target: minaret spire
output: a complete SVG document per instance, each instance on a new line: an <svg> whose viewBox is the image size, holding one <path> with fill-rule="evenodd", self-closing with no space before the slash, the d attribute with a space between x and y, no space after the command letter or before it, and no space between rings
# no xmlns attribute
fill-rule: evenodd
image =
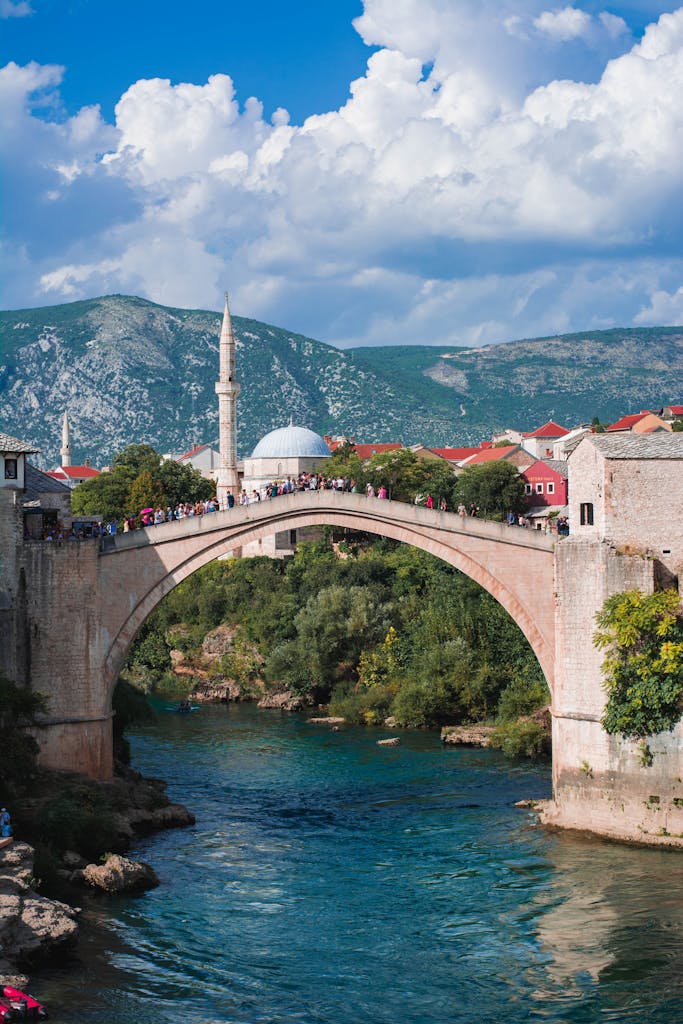
<svg viewBox="0 0 683 1024"><path fill-rule="evenodd" d="M235 379L235 340L231 320L227 290L220 339L220 362L219 379L215 386L219 404L219 446L220 458L217 482L217 494L220 508L225 508L227 504L227 495L229 491L237 498L239 485L237 470L237 436L236 403L240 388Z"/></svg>
<svg viewBox="0 0 683 1024"><path fill-rule="evenodd" d="M65 409L62 426L62 445L60 450L61 464L64 468L72 465L71 456L70 433L70 426L68 417L68 413Z"/></svg>

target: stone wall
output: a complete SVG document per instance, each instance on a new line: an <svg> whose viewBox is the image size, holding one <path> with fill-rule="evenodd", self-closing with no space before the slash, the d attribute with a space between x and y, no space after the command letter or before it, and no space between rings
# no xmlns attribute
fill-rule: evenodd
<svg viewBox="0 0 683 1024"><path fill-rule="evenodd" d="M596 614L608 595L632 588L651 593L658 584L658 565L652 558L625 553L610 543L582 536L566 539L556 552L557 629L556 634L556 682L553 698L553 798L543 809L543 819L549 823L634 841L683 845L683 731L680 726L672 732L661 734L647 741L655 759L650 767L643 764L640 743L607 734L600 723L606 697L602 684L601 664L604 654L592 645Z"/></svg>

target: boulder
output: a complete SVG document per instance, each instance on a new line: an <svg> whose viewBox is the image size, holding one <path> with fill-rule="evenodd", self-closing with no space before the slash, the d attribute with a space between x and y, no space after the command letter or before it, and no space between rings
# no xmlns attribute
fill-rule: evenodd
<svg viewBox="0 0 683 1024"><path fill-rule="evenodd" d="M275 709L285 711L300 711L304 706L304 700L299 696L294 694L288 690L276 691L265 694L258 703L258 708Z"/></svg>
<svg viewBox="0 0 683 1024"><path fill-rule="evenodd" d="M342 717L328 716L326 717L312 717L308 719L309 724L324 724L334 726L344 724L346 720Z"/></svg>
<svg viewBox="0 0 683 1024"><path fill-rule="evenodd" d="M127 892L140 892L159 886L159 879L152 867L144 862L137 862L116 854L109 857L103 865L88 864L83 870L82 876L85 883L109 894Z"/></svg>
<svg viewBox="0 0 683 1024"><path fill-rule="evenodd" d="M490 740L491 736L495 730L495 726L475 725L469 726L446 726L441 729L441 740L443 744L469 746L487 748L490 744Z"/></svg>
<svg viewBox="0 0 683 1024"><path fill-rule="evenodd" d="M233 701L238 702L242 697L242 690L240 684L233 680L226 677L218 677L210 679L203 680L196 685L189 696L190 702L203 703L227 703Z"/></svg>
<svg viewBox="0 0 683 1024"><path fill-rule="evenodd" d="M378 745L388 747L395 747L399 745L401 741L399 737L392 737L376 741Z"/></svg>
<svg viewBox="0 0 683 1024"><path fill-rule="evenodd" d="M233 648L235 629L224 625L220 625L206 635L202 643L201 651L203 656L206 660L213 661L225 656L231 652Z"/></svg>
<svg viewBox="0 0 683 1024"><path fill-rule="evenodd" d="M77 934L76 912L63 903L50 900L34 892L30 887L33 875L33 850L27 843L17 843L0 853L0 958L0 977L6 985L15 983L10 979L20 977L21 983L14 987L25 988L25 978L16 974L12 961L36 961L50 954L53 950L72 943Z"/></svg>

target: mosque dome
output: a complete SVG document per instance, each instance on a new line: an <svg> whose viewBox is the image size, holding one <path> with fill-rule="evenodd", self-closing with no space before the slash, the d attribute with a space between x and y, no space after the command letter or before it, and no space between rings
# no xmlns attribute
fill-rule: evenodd
<svg viewBox="0 0 683 1024"><path fill-rule="evenodd" d="M316 458L329 457L331 452L323 438L313 431L303 427L295 426L291 422L288 426L276 429L264 436L257 444L252 454L252 458Z"/></svg>

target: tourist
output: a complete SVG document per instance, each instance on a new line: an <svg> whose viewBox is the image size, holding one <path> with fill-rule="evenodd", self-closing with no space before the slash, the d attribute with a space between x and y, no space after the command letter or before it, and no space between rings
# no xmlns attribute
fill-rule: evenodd
<svg viewBox="0 0 683 1024"><path fill-rule="evenodd" d="M447 503L445 498L442 498L440 502L440 511L444 512L447 511Z"/></svg>
<svg viewBox="0 0 683 1024"><path fill-rule="evenodd" d="M429 509L433 509L434 505L434 502L431 493L429 493L426 500L426 507Z"/></svg>
<svg viewBox="0 0 683 1024"><path fill-rule="evenodd" d="M510 510L507 515L507 520L508 526L514 526L515 524L515 516L514 511Z"/></svg>
<svg viewBox="0 0 683 1024"><path fill-rule="evenodd" d="M464 503L460 502L457 509L457 514L462 517L467 517L467 509Z"/></svg>
<svg viewBox="0 0 683 1024"><path fill-rule="evenodd" d="M6 807L2 807L0 811L0 833L3 838L10 837L12 834L11 817Z"/></svg>
<svg viewBox="0 0 683 1024"><path fill-rule="evenodd" d="M387 487L383 485L379 488L378 495L378 499L386 500L388 496Z"/></svg>

